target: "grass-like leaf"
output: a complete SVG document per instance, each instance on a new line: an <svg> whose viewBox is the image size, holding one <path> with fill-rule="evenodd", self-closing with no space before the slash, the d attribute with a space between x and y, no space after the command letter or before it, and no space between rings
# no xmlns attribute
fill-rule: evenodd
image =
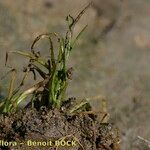
<svg viewBox="0 0 150 150"><path fill-rule="evenodd" d="M32 94L34 98L35 92L38 96L37 100L38 99L40 99L41 103L39 103L39 107L43 106L44 105L51 108L54 107L60 108L64 100L64 98L68 84L68 80L71 78L68 75L67 61L69 57L71 51L74 47L77 41L85 29L86 29L87 25L83 28L79 34L74 39L73 35L73 31L76 24L87 9L92 4L89 4L78 14L76 18L74 18L70 15L69 14L67 18L68 28L65 37L62 37L58 34L54 32L55 33L50 33L40 34L40 35L36 37L31 46L31 51L11 51L6 53L6 60L5 64L7 64L9 53L14 53L23 56L29 60L29 63L27 67L24 71L25 73L20 84L18 88L14 89L14 84L16 76L16 73L14 69L13 71L13 75L10 84L9 93L7 98L1 103L0 104L0 112L11 112L16 110L21 102L25 100L28 96ZM42 57L41 52L36 52L35 50L35 46L42 38L47 39L48 39L49 43L49 57L47 58ZM34 79L36 80L36 76L40 76L44 79L33 86L22 92L20 90L28 76L29 72L32 72L33 74ZM54 40L57 41L59 49L54 48L53 44ZM80 108L77 107L72 110L73 111ZM86 103L81 103L80 107ZM42 91L38 90L41 89ZM56 52L57 49L57 54Z"/></svg>

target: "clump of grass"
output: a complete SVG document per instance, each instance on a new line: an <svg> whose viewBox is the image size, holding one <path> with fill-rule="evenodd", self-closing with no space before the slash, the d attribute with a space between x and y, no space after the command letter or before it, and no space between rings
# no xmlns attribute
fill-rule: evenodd
<svg viewBox="0 0 150 150"><path fill-rule="evenodd" d="M67 61L69 57L71 52L74 48L75 45L78 39L85 29L86 29L87 25L86 25L76 37L73 36L73 31L75 26L81 17L89 7L92 4L89 4L78 14L76 18L74 18L70 15L66 16L66 20L68 24L68 29L64 37L54 32L55 33L47 33L39 35L34 41L31 47L31 51L27 52L28 51L22 52L24 51L11 51L8 53L6 53L6 64L7 62L9 53L13 53L21 55L25 57L29 60L29 63L26 69L24 69L25 74L19 86L15 89L14 90L14 85L16 78L16 70L12 68L11 72L13 73L9 88L8 96L0 103L0 112L12 112L17 110L19 104L23 101L30 95L32 94L32 100L38 101L39 103L39 107L41 106L45 106L49 108L53 108L54 107L59 109L62 105L64 100L64 98L68 84L68 80L72 79L71 78L72 72L72 68L67 68ZM42 57L41 53L34 50L35 44L40 40L44 38L46 38L49 42L49 59ZM43 80L34 85L28 89L22 92L20 92L20 88L24 85L24 82L27 77L30 71L31 72L33 73L35 80L37 75L41 76ZM55 39L57 42L59 48L58 52L56 57L56 50L53 43ZM42 91L40 90L42 87Z"/></svg>

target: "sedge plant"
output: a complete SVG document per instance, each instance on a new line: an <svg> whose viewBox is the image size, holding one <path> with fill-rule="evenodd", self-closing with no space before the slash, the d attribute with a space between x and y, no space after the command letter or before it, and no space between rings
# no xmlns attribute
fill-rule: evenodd
<svg viewBox="0 0 150 150"><path fill-rule="evenodd" d="M0 103L0 112L7 112L5 113L16 111L20 103L24 101L30 95L32 95L32 100L40 102L38 103L40 108L40 106L45 106L49 108L56 108L60 109L63 103L66 91L68 84L68 80L71 79L72 72L72 68L67 68L67 61L69 57L71 52L74 48L78 39L85 29L86 29L87 25L82 29L76 37L73 36L73 31L75 26L81 17L85 12L90 5L89 3L79 14L78 14L76 18L74 18L70 15L67 16L66 19L68 25L68 29L64 37L62 36L57 33L47 33L39 35L34 41L31 47L31 50L27 52L28 51L11 51L8 53L6 53L6 64L7 62L9 53L13 53L18 54L23 56L29 60L29 64L28 65L24 70L25 73L19 87L18 87L14 89L14 85L16 78L16 70L12 68L11 72L13 73L9 88L8 96ZM42 57L41 53L36 51L34 49L37 42L45 37L49 42L49 58L46 58ZM42 76L42 80L26 90L20 92L20 88L24 85L24 82L27 77L30 71L31 72L33 73L35 80L37 75ZM54 47L53 40L57 41L58 46L58 50ZM56 51L58 51L57 53L56 55Z"/></svg>

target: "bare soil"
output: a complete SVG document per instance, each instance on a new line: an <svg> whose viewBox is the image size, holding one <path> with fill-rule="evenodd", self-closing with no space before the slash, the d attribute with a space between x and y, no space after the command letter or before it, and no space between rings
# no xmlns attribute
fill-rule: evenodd
<svg viewBox="0 0 150 150"><path fill-rule="evenodd" d="M68 149L73 150L119 150L119 144L117 144L119 139L118 136L118 132L117 128L115 128L113 124L106 123L102 123L97 119L97 115L93 114L90 114L82 112L71 115L67 114L67 109L60 110L56 109L47 110L45 107L41 107L39 110L28 108L25 109L9 115L7 114L2 114L0 117L0 138L7 142L12 141L16 141L18 146L12 147L14 146L5 147L1 145L0 150L10 150L15 149L27 150L34 149L39 150L43 149L48 150L48 149L55 150L57 149L64 150ZM45 146L30 146L26 144L28 140L40 142L45 141L51 141L53 145ZM59 140L60 141L62 140L69 141L75 141L76 144L69 147L60 146L56 147L55 142Z"/></svg>

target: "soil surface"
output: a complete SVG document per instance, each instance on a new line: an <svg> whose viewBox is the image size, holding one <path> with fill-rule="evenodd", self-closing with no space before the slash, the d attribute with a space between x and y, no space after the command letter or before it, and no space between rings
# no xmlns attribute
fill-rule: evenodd
<svg viewBox="0 0 150 150"><path fill-rule="evenodd" d="M61 110L61 111L57 109L53 109L48 111L45 107L40 107L42 108L38 111L35 109L28 108L19 111L10 115L6 114L2 114L0 117L0 139L5 140L0 142L1 145L0 150L27 150L34 149L39 150L44 149L49 150L47 149L56 150L64 150L68 149L73 150L119 150L118 139L118 132L114 125L107 123L101 123L97 120L97 116L94 114L88 114L80 112L73 115L69 115L65 112ZM17 142L17 146L12 146L12 145L5 147L2 144L7 141L8 142ZM58 146L58 141L64 141L69 143L69 146L64 146L64 142L63 144ZM44 142L48 142L46 146L41 145L46 143ZM39 145L39 143L43 143ZM10 143L13 144L15 143ZM32 147L31 145L32 142Z"/></svg>

